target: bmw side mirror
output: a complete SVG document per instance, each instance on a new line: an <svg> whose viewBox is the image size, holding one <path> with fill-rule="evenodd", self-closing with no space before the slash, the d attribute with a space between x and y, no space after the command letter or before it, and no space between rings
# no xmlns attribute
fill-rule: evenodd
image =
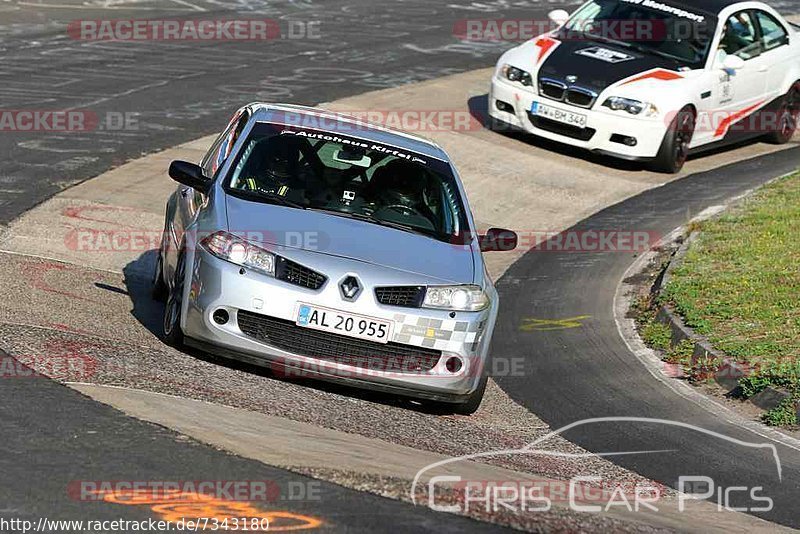
<svg viewBox="0 0 800 534"><path fill-rule="evenodd" d="M518 235L513 231L504 229L492 228L486 234L479 237L480 248L482 252L507 252L512 251L518 247Z"/></svg>
<svg viewBox="0 0 800 534"><path fill-rule="evenodd" d="M169 171L169 175L173 180L197 190L203 193L207 193L210 188L212 181L204 175L201 167L193 163L177 160L170 163Z"/></svg>
<svg viewBox="0 0 800 534"><path fill-rule="evenodd" d="M563 26L569 19L570 15L566 10L561 9L557 9L552 11L548 13L548 17L550 21L559 26Z"/></svg>
<svg viewBox="0 0 800 534"><path fill-rule="evenodd" d="M731 54L726 57L723 63L723 69L730 71L736 71L744 68L745 64L745 60L740 57L736 55Z"/></svg>

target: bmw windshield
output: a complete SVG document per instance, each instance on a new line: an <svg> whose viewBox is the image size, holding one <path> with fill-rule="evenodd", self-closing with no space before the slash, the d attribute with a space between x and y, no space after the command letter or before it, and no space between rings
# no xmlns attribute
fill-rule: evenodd
<svg viewBox="0 0 800 534"><path fill-rule="evenodd" d="M259 123L254 128L235 160L225 187L227 193L251 201L276 204L293 208L315 210L428 236L442 241L461 242L468 233L464 207L461 202L457 184L446 162L398 148L336 133Z"/></svg>
<svg viewBox="0 0 800 534"><path fill-rule="evenodd" d="M644 53L671 59L683 66L693 69L704 68L717 23L716 17L708 13L659 2L646 2L627 0L593 0L578 10L559 32L559 37L563 39L586 39L612 43Z"/></svg>

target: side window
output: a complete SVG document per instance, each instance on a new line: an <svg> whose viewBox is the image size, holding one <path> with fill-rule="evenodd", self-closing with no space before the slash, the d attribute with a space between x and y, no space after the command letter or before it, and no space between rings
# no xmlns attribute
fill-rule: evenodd
<svg viewBox="0 0 800 534"><path fill-rule="evenodd" d="M732 16L726 21L720 43L720 49L730 55L734 54L745 60L751 59L761 54L761 43L757 37L756 27L750 12L742 11Z"/></svg>
<svg viewBox="0 0 800 534"><path fill-rule="evenodd" d="M219 169L223 166L232 149L248 122L250 117L250 111L246 108L242 108L232 117L222 134L217 138L210 149L204 157L201 163L205 176L214 177Z"/></svg>
<svg viewBox="0 0 800 534"><path fill-rule="evenodd" d="M203 169L205 175L209 176L213 175L212 161L213 161L223 140L227 137L229 124L224 131L216 138L209 149L204 156L200 164Z"/></svg>
<svg viewBox="0 0 800 534"><path fill-rule="evenodd" d="M788 35L785 28L771 15L762 11L757 11L756 15L761 31L761 42L764 50L766 51L774 49L789 43Z"/></svg>

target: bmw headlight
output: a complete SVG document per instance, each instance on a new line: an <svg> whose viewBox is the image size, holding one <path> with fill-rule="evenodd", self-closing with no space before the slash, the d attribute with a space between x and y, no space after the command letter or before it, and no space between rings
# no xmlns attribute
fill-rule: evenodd
<svg viewBox="0 0 800 534"><path fill-rule="evenodd" d="M459 286L429 286L427 289L424 302L423 307L428 308L443 309L457 311L480 311L489 306L489 300L486 294L480 287L471 285L461 285Z"/></svg>
<svg viewBox="0 0 800 534"><path fill-rule="evenodd" d="M221 231L213 234L203 239L200 243L202 247L215 256L226 261L251 269L270 276L275 276L275 255L229 233Z"/></svg>
<svg viewBox="0 0 800 534"><path fill-rule="evenodd" d="M604 102L603 106L615 111L625 111L632 115L654 116L658 114L658 110L656 106L650 103L640 101L632 99L620 97L610 97Z"/></svg>
<svg viewBox="0 0 800 534"><path fill-rule="evenodd" d="M525 86L532 86L532 76L526 71L506 64L502 67L501 71L504 77L513 82L518 82Z"/></svg>

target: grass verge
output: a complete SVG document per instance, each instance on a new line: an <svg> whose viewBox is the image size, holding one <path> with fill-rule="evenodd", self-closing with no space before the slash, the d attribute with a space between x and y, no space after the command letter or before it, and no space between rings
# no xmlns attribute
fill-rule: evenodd
<svg viewBox="0 0 800 534"><path fill-rule="evenodd" d="M688 326L707 338L717 348L747 367L752 372L740 382L744 395L751 396L769 386L789 390L793 397L764 416L765 423L784 426L797 424L795 401L800 398L800 173L773 183L719 217L700 224L700 237L688 250L683 262L674 270L661 298L672 304Z"/></svg>

